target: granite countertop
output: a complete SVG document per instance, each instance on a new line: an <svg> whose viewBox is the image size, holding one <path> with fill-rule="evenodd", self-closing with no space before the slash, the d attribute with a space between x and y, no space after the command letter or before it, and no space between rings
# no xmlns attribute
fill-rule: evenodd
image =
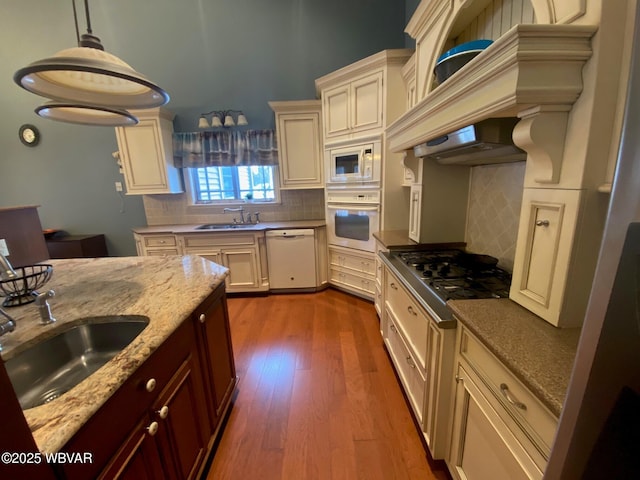
<svg viewBox="0 0 640 480"><path fill-rule="evenodd" d="M374 232L373 235L384 247L388 249L400 247L411 246L416 245L416 243L408 237L408 230L385 230L383 231Z"/></svg>
<svg viewBox="0 0 640 480"><path fill-rule="evenodd" d="M137 314L150 318L149 325L127 347L92 375L58 398L45 405L23 410L39 450L46 452L57 452L146 359L160 346L227 275L227 269L198 256L150 257L121 257L90 259L50 260L46 263L53 265L53 277L40 291L53 288L55 296L49 300L56 324L40 325L38 311L34 303L5 309L16 321L16 330L0 338L4 349L1 356L6 360L35 343L53 335L71 324L79 324L88 316Z"/></svg>
<svg viewBox="0 0 640 480"><path fill-rule="evenodd" d="M535 394L556 416L560 415L571 375L581 329L561 329L553 326L509 299L475 299L473 300L451 300L447 304L453 311L457 319L463 324Z"/></svg>
<svg viewBox="0 0 640 480"><path fill-rule="evenodd" d="M146 226L133 228L134 232L140 234L148 234L161 233L174 234L197 233L237 233L240 231L261 231L277 229L310 228L315 228L325 226L326 222L323 218L316 220L281 221L275 222L263 222L256 224L247 224L238 229L224 229L218 230L196 229L203 224L182 224L164 225ZM210 222L213 223L224 223L222 222Z"/></svg>

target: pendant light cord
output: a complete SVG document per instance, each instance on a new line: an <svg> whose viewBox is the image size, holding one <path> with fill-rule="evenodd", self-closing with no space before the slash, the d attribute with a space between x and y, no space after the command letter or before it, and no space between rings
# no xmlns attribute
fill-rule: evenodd
<svg viewBox="0 0 640 480"><path fill-rule="evenodd" d="M76 33L77 43L78 45L80 42L80 37L78 25L77 12L75 1L76 0L72 0L73 13Z"/></svg>
<svg viewBox="0 0 640 480"><path fill-rule="evenodd" d="M91 22L90 18L88 0L84 0L85 11L87 27L87 33L92 34Z"/></svg>

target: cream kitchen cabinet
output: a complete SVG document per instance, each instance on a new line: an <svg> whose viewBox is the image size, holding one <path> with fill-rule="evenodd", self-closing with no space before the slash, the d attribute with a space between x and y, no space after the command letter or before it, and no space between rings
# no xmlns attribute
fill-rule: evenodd
<svg viewBox="0 0 640 480"><path fill-rule="evenodd" d="M134 239L136 243L137 254L140 256L152 256L175 255L180 254L178 243L176 236L168 233L152 234L145 234L143 235L134 233Z"/></svg>
<svg viewBox="0 0 640 480"><path fill-rule="evenodd" d="M154 194L183 193L183 186L180 171L173 166L172 126L173 114L162 108L131 112L140 119L136 126L124 127L116 127L115 131L119 149L120 161L124 176L127 194Z"/></svg>
<svg viewBox="0 0 640 480"><path fill-rule="evenodd" d="M226 291L230 293L262 291L268 290L269 286L266 262L266 252L263 232L246 232L238 233L204 234L186 234L178 236L182 254L196 254L229 268L229 273L226 279Z"/></svg>
<svg viewBox="0 0 640 480"><path fill-rule="evenodd" d="M384 297L384 266L378 254L389 251L380 241L376 240L375 253L375 288L374 305L377 313L380 319L383 319ZM381 320L381 333L384 333L384 326Z"/></svg>
<svg viewBox="0 0 640 480"><path fill-rule="evenodd" d="M448 467L455 480L464 480L471 478L486 478L510 480L542 478L557 426L557 420L520 381L463 326L459 328L457 344L457 364L451 442L447 458Z"/></svg>
<svg viewBox="0 0 640 480"><path fill-rule="evenodd" d="M383 124L383 92L382 87L383 71L380 69L344 83L322 91L322 96L324 119L324 130L325 144L336 138L345 137L352 138L360 133L374 130L381 131Z"/></svg>
<svg viewBox="0 0 640 480"><path fill-rule="evenodd" d="M274 110L275 114L278 145L280 188L285 189L301 189L324 188L321 125L321 115L322 109L320 100L269 102L270 107Z"/></svg>
<svg viewBox="0 0 640 480"><path fill-rule="evenodd" d="M575 236L579 230L579 212L583 194L582 190L530 189L524 190L510 298L555 326L564 327L576 327L582 323L584 301L576 302L576 291L589 292L583 283L592 277L569 277L568 272L576 267L573 253Z"/></svg>
<svg viewBox="0 0 640 480"><path fill-rule="evenodd" d="M384 267L384 315L382 323L384 341L418 423L421 427L424 438L434 459L445 458L449 433L451 401L450 379L453 375L453 356L455 340L455 329L440 329L427 311L422 308L393 273Z"/></svg>
<svg viewBox="0 0 640 480"><path fill-rule="evenodd" d="M373 253L356 250L335 246L329 246L329 276L331 284L365 298L372 300L375 294L375 262Z"/></svg>

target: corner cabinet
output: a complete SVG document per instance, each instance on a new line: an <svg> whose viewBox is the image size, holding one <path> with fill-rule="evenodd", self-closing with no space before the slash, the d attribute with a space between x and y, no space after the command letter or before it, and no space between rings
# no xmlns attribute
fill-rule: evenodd
<svg viewBox="0 0 640 480"><path fill-rule="evenodd" d="M126 194L158 194L183 193L183 185L180 172L173 166L173 146L172 142L173 126L173 114L162 108L151 109L131 111L139 120L138 125L127 127L119 127L115 129L120 158L119 162L123 171L127 190Z"/></svg>
<svg viewBox="0 0 640 480"><path fill-rule="evenodd" d="M454 480L465 480L469 478L490 478L498 480L541 479L546 466L557 427L558 419L542 405L524 385L463 326L458 330L454 406L451 439L447 463Z"/></svg>
<svg viewBox="0 0 640 480"><path fill-rule="evenodd" d="M307 189L324 188L322 153L321 124L321 100L307 100L303 101L268 102L275 114L278 145L280 188L285 189Z"/></svg>

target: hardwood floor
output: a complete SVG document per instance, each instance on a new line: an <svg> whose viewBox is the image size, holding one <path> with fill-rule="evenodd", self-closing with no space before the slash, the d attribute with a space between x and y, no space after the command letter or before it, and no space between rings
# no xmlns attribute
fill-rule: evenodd
<svg viewBox="0 0 640 480"><path fill-rule="evenodd" d="M208 480L239 479L283 480L332 479L447 479L446 466L434 467L430 464L382 343L377 315L371 303L332 289L318 293L236 298L228 299L233 344L240 383L236 399L207 476Z"/></svg>

